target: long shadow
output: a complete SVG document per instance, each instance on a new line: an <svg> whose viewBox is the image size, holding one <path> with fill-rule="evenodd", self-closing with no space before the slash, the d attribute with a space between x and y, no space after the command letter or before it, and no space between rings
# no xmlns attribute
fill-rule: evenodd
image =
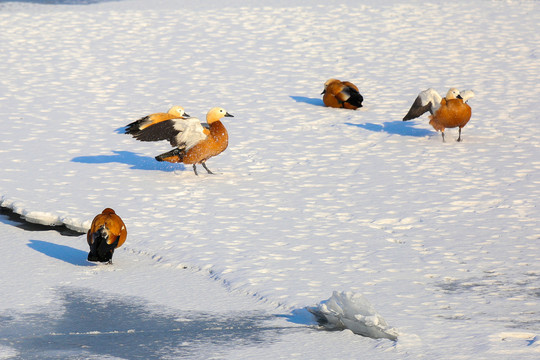
<svg viewBox="0 0 540 360"><path fill-rule="evenodd" d="M63 245L60 245L44 241L38 240L30 240L30 242L27 246L50 257L69 263L76 266L95 266L95 264L87 262L87 252Z"/></svg>
<svg viewBox="0 0 540 360"><path fill-rule="evenodd" d="M106 155L84 156L75 157L71 161L80 163L93 164L116 163L120 163L130 165L131 169L146 170L154 170L168 172L173 172L177 170L186 170L183 164L174 164L166 162L159 162L152 157L142 156L132 152L126 151L113 151L114 155Z"/></svg>
<svg viewBox="0 0 540 360"><path fill-rule="evenodd" d="M290 96L294 101L299 102L311 104L311 105L322 106L324 107L324 104L321 98L311 98L300 96Z"/></svg>
<svg viewBox="0 0 540 360"><path fill-rule="evenodd" d="M52 314L46 309L42 312L27 314L0 314L0 344L17 351L17 355L13 359L112 358L135 359L171 359L202 358L200 354L219 353L223 355L232 348L244 346L264 346L270 344L289 328L271 326L267 321L272 321L273 315L257 312L231 313L227 314L186 311L154 311L144 301L127 297L120 297L93 290L67 288L60 290L60 298L58 303L62 305L64 311L60 314Z"/></svg>
<svg viewBox="0 0 540 360"><path fill-rule="evenodd" d="M395 134L405 136L422 137L429 136L434 134L434 132L430 130L418 128L415 128L413 123L409 122L399 121L392 121L390 122L385 122L381 124L368 123L360 124L349 123L345 123L346 125L358 127L367 130L375 132L385 132L389 134Z"/></svg>

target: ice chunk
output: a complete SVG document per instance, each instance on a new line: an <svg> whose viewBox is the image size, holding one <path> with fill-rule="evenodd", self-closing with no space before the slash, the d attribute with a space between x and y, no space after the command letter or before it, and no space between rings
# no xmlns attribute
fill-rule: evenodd
<svg viewBox="0 0 540 360"><path fill-rule="evenodd" d="M386 338L392 340L396 340L398 335L396 330L388 326L387 322L376 311L366 298L361 294L349 292L340 292L334 291L332 296L327 300L323 301L313 308L308 308L308 311L315 315L320 325L330 330L339 330L348 329L356 334L373 338Z"/></svg>

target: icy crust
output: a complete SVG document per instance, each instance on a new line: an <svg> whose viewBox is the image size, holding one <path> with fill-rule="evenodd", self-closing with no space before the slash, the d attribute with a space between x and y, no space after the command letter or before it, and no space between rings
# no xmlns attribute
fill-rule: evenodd
<svg viewBox="0 0 540 360"><path fill-rule="evenodd" d="M0 196L0 207L6 208L21 216L22 219L30 223L38 224L52 227L59 226L64 226L68 229L82 233L86 233L90 227L91 223L91 220L83 220L67 216L61 216L51 212L30 210L26 209L24 205L16 201L9 200L4 196Z"/></svg>
<svg viewBox="0 0 540 360"><path fill-rule="evenodd" d="M331 330L341 330L348 329L356 334L372 338L386 338L392 340L397 340L398 334L397 330L389 326L384 318L378 313L367 299L362 294L351 292L342 292L334 291L330 298L321 302L315 307L307 308L316 317L318 322L325 328Z"/></svg>

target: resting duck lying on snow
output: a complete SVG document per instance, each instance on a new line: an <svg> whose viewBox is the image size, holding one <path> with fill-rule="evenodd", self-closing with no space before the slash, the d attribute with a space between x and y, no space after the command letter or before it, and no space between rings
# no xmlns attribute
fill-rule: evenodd
<svg viewBox="0 0 540 360"><path fill-rule="evenodd" d="M460 94L459 90L455 88L451 88L448 92L445 98L442 98L434 89L430 88L419 94L409 111L403 119L405 121L416 118L428 111L432 114L429 117L430 123L436 131L441 131L443 142L445 141L444 134L445 128L452 128L459 127L459 135L457 141L461 141L461 129L469 122L471 115L471 107L465 102L474 96L474 92L470 90L464 91L465 98Z"/></svg>
<svg viewBox="0 0 540 360"><path fill-rule="evenodd" d="M358 87L347 81L342 81L335 79L328 79L324 85L323 96L323 103L328 107L352 109L353 110L362 107L363 98L359 91Z"/></svg>
<svg viewBox="0 0 540 360"><path fill-rule="evenodd" d="M214 174L206 167L206 161L210 158L219 154L227 148L228 144L228 134L226 129L220 120L224 117L234 117L224 109L219 107L215 107L208 111L206 116L207 124L202 125L198 118L193 117L187 118L174 118L152 124L132 134L135 139L142 141L154 141L167 140L175 149L157 156L155 160L176 163L193 164L193 170L197 176L196 164L201 164L209 174Z"/></svg>
<svg viewBox="0 0 540 360"><path fill-rule="evenodd" d="M91 226L87 234L87 241L90 247L90 251L88 257L89 261L107 262L112 263L112 257L115 249L119 247L125 242L127 235L127 231L124 223L120 217L116 215L114 210L110 208L106 208L93 219Z"/></svg>
<svg viewBox="0 0 540 360"><path fill-rule="evenodd" d="M125 129L125 134L135 134L139 132L149 126L155 124L159 122L177 118L186 118L190 116L185 112L184 107L178 106L172 106L167 113L156 113L143 117L140 119L127 125Z"/></svg>

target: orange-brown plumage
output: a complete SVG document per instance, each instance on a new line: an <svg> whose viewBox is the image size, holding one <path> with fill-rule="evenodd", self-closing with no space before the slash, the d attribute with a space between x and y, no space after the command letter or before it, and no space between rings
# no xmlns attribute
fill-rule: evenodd
<svg viewBox="0 0 540 360"><path fill-rule="evenodd" d="M87 234L87 240L90 250L88 257L88 261L111 262L114 250L119 247L125 242L127 235L127 231L124 223L120 217L116 214L114 210L110 208L106 208L93 219L91 226Z"/></svg>
<svg viewBox="0 0 540 360"><path fill-rule="evenodd" d="M441 107L434 114L429 116L431 124L435 130L444 132L445 128L453 128L457 127L462 128L467 124L470 119L472 112L470 106L464 102L460 97L455 99L443 99L441 102Z"/></svg>
<svg viewBox="0 0 540 360"><path fill-rule="evenodd" d="M221 121L216 121L209 124L209 133L207 138L185 152L182 162L185 164L196 164L204 162L210 158L219 154L225 150L228 146L228 133Z"/></svg>
<svg viewBox="0 0 540 360"><path fill-rule="evenodd" d="M323 101L326 107L343 108L354 110L362 106L363 97L362 97L357 86L348 81L342 81L335 79L330 79L324 84L323 97Z"/></svg>

